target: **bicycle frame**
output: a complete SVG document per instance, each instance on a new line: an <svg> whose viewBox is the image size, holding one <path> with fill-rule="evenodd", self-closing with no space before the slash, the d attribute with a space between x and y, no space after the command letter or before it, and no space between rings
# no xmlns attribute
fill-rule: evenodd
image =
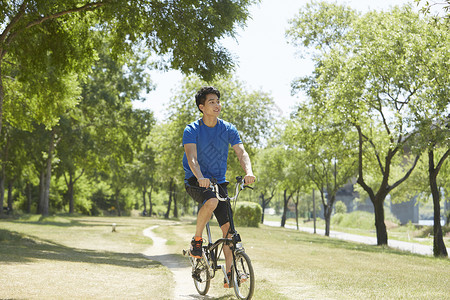
<svg viewBox="0 0 450 300"><path fill-rule="evenodd" d="M217 264L217 262L223 249L223 245L228 245L232 251L233 261L235 260L235 250L239 251L241 249L243 250L241 243L241 239L235 228L234 224L233 215L231 207L231 201L236 201L241 190L245 188L252 188L244 185L244 181L241 176L236 178L237 182L235 186L235 193L233 197L229 197L228 195L224 198L220 196L219 191L219 186L215 180L212 180L211 185L211 190L215 193L218 200L226 202L227 211L230 227L227 235L231 233L231 238L221 238L217 240L213 243L210 229L209 222L206 224L206 228L208 237L208 244L206 247L208 253L212 253L210 259L213 265L208 267L213 271L212 278L215 276L215 271L221 268ZM221 265L225 278L227 278L226 274L226 270ZM219 249L220 245L222 248Z"/></svg>
<svg viewBox="0 0 450 300"><path fill-rule="evenodd" d="M231 205L231 201L236 200L241 190L252 187L244 185L242 177L237 177L235 194L232 198L227 195L223 199L219 193L219 186L215 180L211 180L211 188L218 200L226 202L226 208L230 226L225 238L219 238L213 243L209 221L206 225L208 239L208 244L203 246L203 258L195 258L190 255L190 250L183 250L183 255L188 256L192 267L192 276L196 289L200 295L206 295L209 290L211 279L215 278L216 270L222 269L225 280L229 287L233 286L236 296L241 300L249 300L253 295L255 284L254 272L249 258L241 244L241 239L235 228ZM229 279L225 265L218 265L218 261L223 249L224 245L229 246L232 254L231 277Z"/></svg>

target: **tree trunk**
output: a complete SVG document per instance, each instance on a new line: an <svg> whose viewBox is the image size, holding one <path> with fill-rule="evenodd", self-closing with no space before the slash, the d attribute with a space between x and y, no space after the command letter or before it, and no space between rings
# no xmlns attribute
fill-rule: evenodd
<svg viewBox="0 0 450 300"><path fill-rule="evenodd" d="M177 218L178 218L178 214L177 199L176 190L176 186L175 182L173 182L172 191L172 196L174 204L174 211L173 209L174 217Z"/></svg>
<svg viewBox="0 0 450 300"><path fill-rule="evenodd" d="M325 205L324 208L325 227L325 236L330 236L330 228L331 212L332 210L330 205Z"/></svg>
<svg viewBox="0 0 450 300"><path fill-rule="evenodd" d="M42 209L44 204L44 200L45 182L45 171L43 168L40 173L39 192L39 200L38 204L37 213L42 213Z"/></svg>
<svg viewBox="0 0 450 300"><path fill-rule="evenodd" d="M13 203L12 194L13 184L13 180L10 180L8 184L8 193L7 202L8 210L8 214L11 214L13 211Z"/></svg>
<svg viewBox="0 0 450 300"><path fill-rule="evenodd" d="M150 192L148 193L149 199L149 214L147 214L151 217L153 213L153 209L152 196L153 184L150 189Z"/></svg>
<svg viewBox="0 0 450 300"><path fill-rule="evenodd" d="M445 202L444 204L445 208L446 226L450 225L450 200L449 202L448 197L445 198Z"/></svg>
<svg viewBox="0 0 450 300"><path fill-rule="evenodd" d="M169 184L169 197L168 208L165 215L165 219L168 219L169 217L172 201L173 200L172 197L173 196L172 193L172 184L173 180L172 178Z"/></svg>
<svg viewBox="0 0 450 300"><path fill-rule="evenodd" d="M28 182L26 186L27 200L27 213L30 214L31 212L32 199L31 190L32 186L31 188L31 183Z"/></svg>
<svg viewBox="0 0 450 300"><path fill-rule="evenodd" d="M0 216L3 215L4 196L5 188L6 173L5 169L6 167L6 163L8 160L8 154L9 144L10 140L8 135L6 138L6 144L3 153L3 157L1 157L3 161L1 165L0 182ZM3 102L3 87L1 83L1 68L0 71L0 99L2 104ZM2 115L2 111L0 111L0 122ZM1 131L1 123L0 125L0 133ZM0 106L1 108L1 103Z"/></svg>
<svg viewBox="0 0 450 300"><path fill-rule="evenodd" d="M72 174L70 170L69 173L69 180L68 182L65 174L64 173L64 177L68 191L67 192L69 204L69 213L72 214L74 213L74 187L79 178L80 179L84 172L84 170L83 168L81 173L77 178L76 176L76 172L75 170Z"/></svg>
<svg viewBox="0 0 450 300"><path fill-rule="evenodd" d="M324 205L324 209L325 227L325 236L330 236L331 218L332 213L334 204L336 199L336 195L335 194L331 194L327 205ZM334 190L333 193L335 193Z"/></svg>
<svg viewBox="0 0 450 300"><path fill-rule="evenodd" d="M441 216L440 213L440 195L439 190L437 184L437 177L439 170L435 168L434 161L434 151L428 151L429 161L429 179L430 187L433 199L434 219L433 234L434 232L433 247L433 253L435 257L447 257L448 255L446 247L443 238L442 227L440 221Z"/></svg>
<svg viewBox="0 0 450 300"><path fill-rule="evenodd" d="M3 120L3 111L4 93L4 88L2 78L3 78L2 67L2 61L5 49L1 48L0 53L0 135L1 135Z"/></svg>
<svg viewBox="0 0 450 300"><path fill-rule="evenodd" d="M4 215L3 214L4 195L4 186L5 176L4 167L2 167L2 169L0 179L0 216Z"/></svg>
<svg viewBox="0 0 450 300"><path fill-rule="evenodd" d="M73 214L74 212L74 183L72 174L70 172L69 177L68 188L69 206L69 214Z"/></svg>
<svg viewBox="0 0 450 300"><path fill-rule="evenodd" d="M284 200L283 213L281 223L281 227L285 227L287 217L288 203L291 196L290 194L288 197L287 192L287 190L284 190Z"/></svg>
<svg viewBox="0 0 450 300"><path fill-rule="evenodd" d="M143 216L146 216L147 215L146 202L146 188L144 188L142 192L143 198L143 205L144 209L143 212Z"/></svg>
<svg viewBox="0 0 450 300"><path fill-rule="evenodd" d="M386 226L384 220L385 220L384 209L384 198L386 197L380 198L376 198L371 202L373 202L375 214L375 222L377 238L377 245L381 246L382 245L387 245L388 243L388 239Z"/></svg>
<svg viewBox="0 0 450 300"><path fill-rule="evenodd" d="M122 214L121 215L120 203L119 199L120 191L121 190L117 189L115 191L115 201L116 203L118 216L120 217Z"/></svg>
<svg viewBox="0 0 450 300"><path fill-rule="evenodd" d="M42 216L48 216L49 214L49 199L50 187L51 179L52 163L54 148L55 147L54 142L54 134L52 130L51 135L50 142L49 146L48 155L46 166L45 176L45 180L43 196L42 207Z"/></svg>
<svg viewBox="0 0 450 300"><path fill-rule="evenodd" d="M169 218L170 208L171 210L172 197L172 193L169 192L169 197L168 208L165 215L164 214L165 219L168 219Z"/></svg>
<svg viewBox="0 0 450 300"><path fill-rule="evenodd" d="M264 200L264 195L262 192L260 195L262 207L262 211L261 222L262 225L264 222L264 214L266 206L265 199Z"/></svg>

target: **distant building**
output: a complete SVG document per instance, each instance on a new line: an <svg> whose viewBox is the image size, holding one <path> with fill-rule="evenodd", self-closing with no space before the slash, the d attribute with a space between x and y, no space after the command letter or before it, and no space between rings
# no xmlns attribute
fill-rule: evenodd
<svg viewBox="0 0 450 300"><path fill-rule="evenodd" d="M415 223L419 223L419 206L417 202L417 196L416 196L407 202L397 203L392 203L391 201L391 211L394 216L399 220L402 225L406 224L410 222Z"/></svg>

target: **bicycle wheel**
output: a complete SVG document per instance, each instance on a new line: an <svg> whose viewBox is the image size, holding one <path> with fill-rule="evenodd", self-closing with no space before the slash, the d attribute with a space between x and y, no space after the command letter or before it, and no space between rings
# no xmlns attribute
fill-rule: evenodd
<svg viewBox="0 0 450 300"><path fill-rule="evenodd" d="M196 259L195 266L193 269L192 278L193 276L195 286L197 290L200 295L206 295L209 289L210 285L210 275L208 265L205 259L205 257L204 257L200 259Z"/></svg>
<svg viewBox="0 0 450 300"><path fill-rule="evenodd" d="M232 267L233 273L233 284L235 293L238 298L244 300L251 299L253 295L255 286L255 280L253 268L250 259L246 253L242 252L237 252L235 259L235 266L237 267Z"/></svg>

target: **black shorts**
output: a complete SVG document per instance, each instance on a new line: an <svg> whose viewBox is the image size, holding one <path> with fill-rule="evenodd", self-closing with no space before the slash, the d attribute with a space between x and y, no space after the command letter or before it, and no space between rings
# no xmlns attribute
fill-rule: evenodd
<svg viewBox="0 0 450 300"><path fill-rule="evenodd" d="M191 177L185 185L186 191L196 202L202 205L207 201L212 198L216 198L216 195L209 189L199 187L196 177ZM214 214L220 226L226 224L229 220L227 212L227 203L223 201L219 201L217 206L215 210L214 209ZM224 197L228 196L227 189L228 182L224 182L226 183L219 184L219 196Z"/></svg>

